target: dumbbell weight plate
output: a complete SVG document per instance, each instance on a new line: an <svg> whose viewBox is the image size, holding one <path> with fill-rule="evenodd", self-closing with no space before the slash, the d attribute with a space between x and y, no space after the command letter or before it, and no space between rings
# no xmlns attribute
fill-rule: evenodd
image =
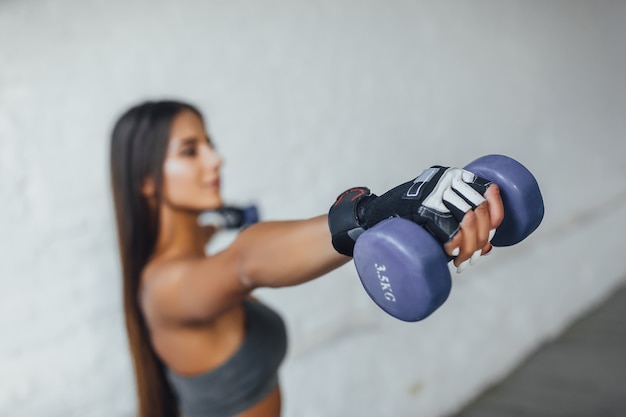
<svg viewBox="0 0 626 417"><path fill-rule="evenodd" d="M354 260L359 276L366 291L375 303L391 315L403 321L418 321L424 319L444 303L450 293L451 279L447 264L450 259L445 253L440 243L420 226L404 218L392 218L383 221L363 234L357 239L354 252Z"/></svg>
<svg viewBox="0 0 626 417"><path fill-rule="evenodd" d="M495 246L501 247L515 245L530 235L540 224L544 215L544 206L542 196L537 181L531 172L521 164L513 159L503 155L488 155L477 159L469 164L464 168L478 176L498 184L504 208L504 218L491 242Z"/></svg>

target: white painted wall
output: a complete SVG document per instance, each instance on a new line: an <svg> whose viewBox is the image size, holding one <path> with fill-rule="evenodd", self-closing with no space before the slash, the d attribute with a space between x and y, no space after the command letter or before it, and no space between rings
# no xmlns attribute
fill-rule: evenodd
<svg viewBox="0 0 626 417"><path fill-rule="evenodd" d="M134 393L121 312L121 290L107 171L108 132L121 110L143 98L176 97L196 102L208 115L211 131L226 158L224 192L232 202L258 202L266 219L299 218L325 212L338 193L349 186L365 184L380 193L435 163L462 165L486 153L504 153L523 161L540 179L547 209L544 224L531 238L516 247L499 250L457 278L449 301L425 322L408 324L390 318L373 305L362 290L352 264L314 282L294 288L260 291L258 295L284 313L290 332L290 352L282 371L286 416L443 416L457 409L592 306L604 299L626 276L623 260L626 224L626 25L626 3L611 1L558 1L548 2L490 1L454 2L345 0L293 1L228 1L4 0L0 10L0 416L130 416L134 408Z"/></svg>

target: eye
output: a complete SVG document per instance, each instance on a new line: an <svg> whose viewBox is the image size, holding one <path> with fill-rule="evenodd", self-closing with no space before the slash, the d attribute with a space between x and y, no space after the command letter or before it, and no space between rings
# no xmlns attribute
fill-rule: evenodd
<svg viewBox="0 0 626 417"><path fill-rule="evenodd" d="M192 157L197 155L196 145L189 145L184 147L181 150L181 155L186 156Z"/></svg>

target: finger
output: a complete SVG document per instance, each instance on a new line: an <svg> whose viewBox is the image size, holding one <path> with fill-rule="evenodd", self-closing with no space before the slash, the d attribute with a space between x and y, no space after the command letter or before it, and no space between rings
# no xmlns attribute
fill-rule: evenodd
<svg viewBox="0 0 626 417"><path fill-rule="evenodd" d="M473 211L476 217L476 248L482 248L489 242L489 238L491 227L490 214L489 209L487 204L482 204Z"/></svg>
<svg viewBox="0 0 626 417"><path fill-rule="evenodd" d="M469 260L478 247L477 246L477 235L476 231L477 221L474 211L468 211L460 224L462 233L461 236L462 240L459 249L459 254L454 261L455 266L459 267L464 262Z"/></svg>
<svg viewBox="0 0 626 417"><path fill-rule="evenodd" d="M475 208L486 201L482 194L478 192L467 183L459 179L456 179L452 181L451 185L453 189Z"/></svg>
<svg viewBox="0 0 626 417"><path fill-rule="evenodd" d="M475 265L475 264L481 256L487 256L491 253L492 253L493 246L489 243L488 243L480 249L474 252L474 253L470 259L470 265Z"/></svg>
<svg viewBox="0 0 626 417"><path fill-rule="evenodd" d="M444 249L447 255L453 257L457 257L460 253L460 248L462 241L462 231L459 230L451 240L444 245Z"/></svg>
<svg viewBox="0 0 626 417"><path fill-rule="evenodd" d="M487 188L493 183L485 178L479 177L468 171L464 170L462 177L465 182L469 184L472 188L482 195L486 192Z"/></svg>
<svg viewBox="0 0 626 417"><path fill-rule="evenodd" d="M502 223L504 216L504 209L502 200L500 194L500 189L496 184L492 184L485 193L485 197L488 203L489 215L491 225L491 229L495 229Z"/></svg>
<svg viewBox="0 0 626 417"><path fill-rule="evenodd" d="M451 214L455 217L457 221L461 222L467 212L471 211L473 207L457 193L451 189L446 189L443 193L442 198L444 205L449 209Z"/></svg>
<svg viewBox="0 0 626 417"><path fill-rule="evenodd" d="M480 257L482 254L482 249L477 249L472 255L469 261L470 261L470 265L474 265Z"/></svg>
<svg viewBox="0 0 626 417"><path fill-rule="evenodd" d="M471 172L464 169L462 171L462 180L467 183L470 183L476 180L476 175Z"/></svg>

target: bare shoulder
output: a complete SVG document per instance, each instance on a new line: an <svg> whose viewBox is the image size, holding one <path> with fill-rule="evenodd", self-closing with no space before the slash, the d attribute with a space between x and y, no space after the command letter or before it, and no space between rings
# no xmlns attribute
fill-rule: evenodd
<svg viewBox="0 0 626 417"><path fill-rule="evenodd" d="M177 258L161 260L157 259L149 262L144 268L141 275L141 285L144 290L150 292L156 291L156 293L173 285L183 277L186 270L189 270L192 265L197 262L197 259L189 257L190 258Z"/></svg>
<svg viewBox="0 0 626 417"><path fill-rule="evenodd" d="M251 288L245 286L233 271L232 264L224 261L223 256L213 254L213 256L177 258L150 262L144 269L141 279L140 303L144 314L150 323L157 324L186 324L211 321L240 303L250 292Z"/></svg>
<svg viewBox="0 0 626 417"><path fill-rule="evenodd" d="M168 305L172 303L171 297L179 292L182 278L183 279L185 270L189 268L188 264L192 260L180 259L159 261L159 260L149 262L142 272L140 283L139 302L141 307L149 322L159 321L165 317L168 309Z"/></svg>

